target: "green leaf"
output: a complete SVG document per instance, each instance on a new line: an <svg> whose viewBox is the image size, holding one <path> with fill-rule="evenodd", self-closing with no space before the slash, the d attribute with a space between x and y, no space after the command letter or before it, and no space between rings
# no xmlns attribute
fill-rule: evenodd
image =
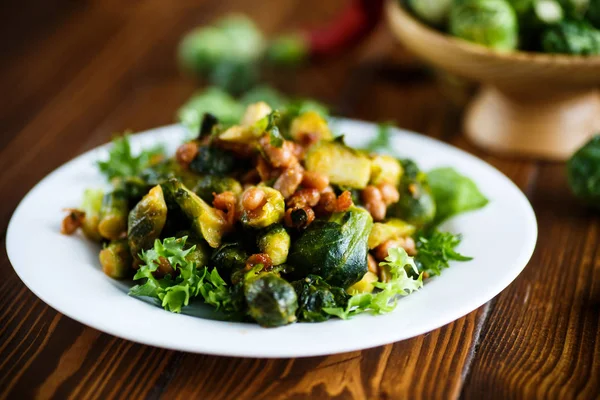
<svg viewBox="0 0 600 400"><path fill-rule="evenodd" d="M442 270L449 267L449 261L469 261L473 258L462 255L455 250L461 240L461 236L446 232L442 232L435 230L426 235L418 235L417 244L417 254L415 258L419 272L425 272L431 276L435 276L440 275Z"/></svg>
<svg viewBox="0 0 600 400"><path fill-rule="evenodd" d="M369 142L363 149L373 152L384 150L391 150L391 145L390 141L391 137L391 133L390 131L393 126L391 123L386 122L378 124L377 129L377 133L376 137Z"/></svg>
<svg viewBox="0 0 600 400"><path fill-rule="evenodd" d="M127 133L122 136L114 139L109 154L108 160L104 161L99 161L97 164L101 172L110 180L117 177L131 177L136 176L144 169L150 165L155 157L164 155L164 148L161 146L156 146L147 150L142 151L139 155L135 156L132 153L128 135Z"/></svg>
<svg viewBox="0 0 600 400"><path fill-rule="evenodd" d="M428 180L436 205L436 215L434 223L436 225L451 217L461 213L482 208L488 203L488 199L481 193L474 182L470 179L460 174L452 168L447 167L434 169L427 174Z"/></svg>
<svg viewBox="0 0 600 400"><path fill-rule="evenodd" d="M267 117L268 121L266 130L269 134L270 140L270 144L275 147L281 148L284 143L284 139L281 134L277 125L277 124L280 119L280 113L276 110L270 113Z"/></svg>

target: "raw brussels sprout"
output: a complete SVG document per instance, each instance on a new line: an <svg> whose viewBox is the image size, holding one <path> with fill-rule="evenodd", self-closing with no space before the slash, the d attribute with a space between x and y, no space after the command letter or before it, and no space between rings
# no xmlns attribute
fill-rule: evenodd
<svg viewBox="0 0 600 400"><path fill-rule="evenodd" d="M306 111L301 114L292 120L289 133L291 138L295 140L299 140L302 134L310 134L321 140L331 140L333 136L329 128L326 120L316 111Z"/></svg>
<svg viewBox="0 0 600 400"><path fill-rule="evenodd" d="M116 240L122 237L127 230L127 217L129 210L128 199L126 193L122 190L117 189L104 195L100 211L100 217L98 226L98 230L101 236L110 240Z"/></svg>
<svg viewBox="0 0 600 400"><path fill-rule="evenodd" d="M274 224L258 235L257 240L257 246L261 253L267 253L275 266L283 264L287 261L291 240L290 236L283 226L279 224Z"/></svg>
<svg viewBox="0 0 600 400"><path fill-rule="evenodd" d="M567 171L569 184L574 194L586 203L595 207L600 207L600 135L596 135L570 158L567 164Z"/></svg>
<svg viewBox="0 0 600 400"><path fill-rule="evenodd" d="M211 258L211 263L219 272L222 277L230 277L233 272L243 270L249 255L239 243L227 243L220 246L213 254Z"/></svg>
<svg viewBox="0 0 600 400"><path fill-rule="evenodd" d="M372 217L367 211L361 208L354 207L345 213L334 213L328 221L318 220L312 223L292 245L288 261L294 268L292 275L299 279L311 274L318 275L331 285L347 288L361 279L367 271L368 238L372 227Z"/></svg>
<svg viewBox="0 0 600 400"><path fill-rule="evenodd" d="M257 229L264 228L276 223L280 222L283 218L285 211L285 202L282 194L278 191L272 188L264 186L258 187L266 194L266 201L264 205L258 209L250 211L242 208L241 222L245 227L249 227ZM251 187L246 190L254 188L255 187ZM243 199L243 193L241 197Z"/></svg>
<svg viewBox="0 0 600 400"><path fill-rule="evenodd" d="M205 239L211 247L216 248L221 244L222 237L228 231L230 227L223 212L212 207L176 179L171 179L162 185L165 190L174 200L183 212L192 223L191 229L194 234Z"/></svg>
<svg viewBox="0 0 600 400"><path fill-rule="evenodd" d="M167 209L161 186L157 185L132 209L128 216L127 233L128 243L132 256L136 259L142 250L146 250L152 248L154 242L160 235L166 223Z"/></svg>
<svg viewBox="0 0 600 400"><path fill-rule="evenodd" d="M369 293L373 292L374 288L375 288L374 283L378 281L378 276L372 272L368 271L361 279L360 281L351 286L347 290L348 294L353 295L363 293Z"/></svg>
<svg viewBox="0 0 600 400"><path fill-rule="evenodd" d="M559 0L560 5L561 5L568 17L576 19L580 19L584 17L590 6L591 0Z"/></svg>
<svg viewBox="0 0 600 400"><path fill-rule="evenodd" d="M237 195L241 194L242 190L242 186L236 179L229 177L223 177L212 175L207 175L199 180L198 184L194 188L194 192L206 202L212 202L213 198L214 198L213 193L219 194L226 191L230 191Z"/></svg>
<svg viewBox="0 0 600 400"><path fill-rule="evenodd" d="M399 161L394 157L386 155L377 155L372 157L370 184L377 185L386 182L398 186L403 173L403 169Z"/></svg>
<svg viewBox="0 0 600 400"><path fill-rule="evenodd" d="M517 48L518 40L518 27L517 18L514 11L510 5L506 0L466 0L454 3L450 13L449 24L449 30L453 35L468 41L476 43L500 51L509 51Z"/></svg>
<svg viewBox="0 0 600 400"><path fill-rule="evenodd" d="M90 240L99 242L103 239L98 230L98 227L100 219L100 212L102 205L104 194L102 190L88 189L84 190L83 200L81 206L81 210L86 213L81 228L85 236Z"/></svg>
<svg viewBox="0 0 600 400"><path fill-rule="evenodd" d="M219 21L213 26L196 29L187 34L180 43L178 51L181 65L185 69L207 78L213 83L229 91L240 92L250 87L256 80L257 62L264 52L265 43L262 34L249 18L239 15L233 15Z"/></svg>
<svg viewBox="0 0 600 400"><path fill-rule="evenodd" d="M102 249L99 255L99 259L104 273L108 276L115 279L123 279L132 275L132 259L129 246L126 239L122 239L115 241L111 241L106 247Z"/></svg>
<svg viewBox="0 0 600 400"><path fill-rule="evenodd" d="M564 16L563 10L561 6L558 1L552 0L540 0L536 1L533 9L535 21L529 24L533 24L537 23L543 25L548 25L557 23L563 20Z"/></svg>
<svg viewBox="0 0 600 400"><path fill-rule="evenodd" d="M410 160L403 160L402 162L404 173L399 187L400 199L397 203L393 204L388 208L387 215L391 217L399 218L419 228L434 220L436 212L435 202L427 181L427 176L424 172L420 171L414 162Z"/></svg>
<svg viewBox="0 0 600 400"><path fill-rule="evenodd" d="M349 147L338 141L323 141L318 144L311 147L306 156L305 165L307 170L320 173L327 176L331 183L349 188L361 189L366 187L369 181L371 174L371 160L363 153Z"/></svg>
<svg viewBox="0 0 600 400"><path fill-rule="evenodd" d="M300 321L315 322L320 322L330 319L331 315L323 311L324 308L341 308L345 309L349 296L344 289L337 287L332 287L320 277L315 275L309 275L305 278L291 283L297 293L298 305L297 316Z"/></svg>
<svg viewBox="0 0 600 400"><path fill-rule="evenodd" d="M600 30L596 29L586 21L579 21L574 20L570 21L565 21L555 26L550 27L542 34L542 46L544 51L550 53L560 53L578 55L596 55L600 54Z"/></svg>
<svg viewBox="0 0 600 400"><path fill-rule="evenodd" d="M403 237L411 236L416 230L415 226L396 218L392 218L384 222L378 222L373 224L368 240L368 245L369 249L373 249L383 243L391 239L397 239Z"/></svg>
<svg viewBox="0 0 600 400"><path fill-rule="evenodd" d="M295 315L298 305L296 292L290 283L273 273L263 273L254 277L248 278L244 283L244 292L248 308L248 315L263 327L275 327L285 325L296 321Z"/></svg>
<svg viewBox="0 0 600 400"><path fill-rule="evenodd" d="M231 173L240 164L234 153L214 146L203 146L199 148L197 156L192 161L189 165L190 170L199 174L206 174L222 176Z"/></svg>
<svg viewBox="0 0 600 400"><path fill-rule="evenodd" d="M443 26L447 21L453 1L454 0L408 0L409 6L417 17L428 24L435 26Z"/></svg>

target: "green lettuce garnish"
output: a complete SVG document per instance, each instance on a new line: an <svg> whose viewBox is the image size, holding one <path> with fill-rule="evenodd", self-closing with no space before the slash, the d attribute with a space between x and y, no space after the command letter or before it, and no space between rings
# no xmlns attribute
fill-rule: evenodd
<svg viewBox="0 0 600 400"><path fill-rule="evenodd" d="M164 148L161 146L156 146L143 151L135 157L132 153L129 138L130 134L126 133L122 136L118 137L113 140L111 148L109 152L109 158L105 161L99 161L97 164L101 172L110 180L119 177L130 177L137 176L143 170L150 165L155 157L164 155Z"/></svg>
<svg viewBox="0 0 600 400"><path fill-rule="evenodd" d="M465 256L455 251L455 249L461 241L461 236L453 234L449 232L442 232L435 230L423 235L419 235L416 244L417 248L416 263L420 272L425 272L430 276L435 276L440 275L442 270L449 267L449 261L469 261L473 258Z"/></svg>
<svg viewBox="0 0 600 400"><path fill-rule="evenodd" d="M488 200L479 190L474 182L470 179L460 174L454 168L445 167L434 169L427 174L428 180L436 205L435 225L440 223L455 215L465 212L475 210L481 208L487 204Z"/></svg>

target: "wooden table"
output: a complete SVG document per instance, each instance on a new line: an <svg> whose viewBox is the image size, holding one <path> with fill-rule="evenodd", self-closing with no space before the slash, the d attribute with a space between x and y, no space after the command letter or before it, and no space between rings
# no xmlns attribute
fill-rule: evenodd
<svg viewBox="0 0 600 400"><path fill-rule="evenodd" d="M563 165L502 159L484 154L469 146L460 135L460 113L442 96L433 79L398 49L384 26L365 46L325 64L280 74L272 82L289 93L315 97L330 103L339 114L375 121L394 120L400 126L442 139L474 153L503 171L528 195L538 216L540 237L533 259L515 282L488 304L445 327L413 339L368 350L324 357L270 360L230 358L181 353L135 344L88 328L50 309L24 286L11 268L3 245L0 250L0 398L197 398L201 399L322 398L330 396L344 398L598 398L600 391L600 218L575 202L567 187ZM181 77L174 60L174 49L183 32L231 10L247 12L270 34L332 15L343 1L152 0L95 0L77 1L7 0L0 5L3 23L0 27L2 58L0 65L0 194L0 229L3 237L13 209L30 188L53 169L78 154L108 140L114 132L128 129L141 130L173 122L176 108L196 89L194 83ZM40 268L52 268L40 255ZM35 237L32 232L31 250L35 252Z"/></svg>

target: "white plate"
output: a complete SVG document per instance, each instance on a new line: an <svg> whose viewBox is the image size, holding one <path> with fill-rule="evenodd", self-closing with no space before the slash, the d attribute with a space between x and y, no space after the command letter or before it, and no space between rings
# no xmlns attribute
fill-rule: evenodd
<svg viewBox="0 0 600 400"><path fill-rule="evenodd" d="M119 337L146 344L177 350L220 355L254 357L298 357L330 354L368 348L406 339L436 329L474 310L490 300L514 280L530 259L536 242L537 230L535 215L527 199L511 181L488 164L462 151L440 142L414 133L398 130L392 140L394 152L399 156L414 158L425 171L438 166L452 166L475 181L490 202L484 209L459 216L445 224L444 229L462 233L464 239L458 251L475 258L472 262L455 263L439 277L430 280L423 289L401 300L394 312L383 316L362 315L347 321L336 319L321 323L299 323L269 330L252 324L219 321L171 313L127 295L127 286L103 275L98 260L98 247L78 236L67 237L60 234L61 209L79 205L84 188L106 185L94 162L107 156L107 146L100 147L78 157L53 172L30 191L15 211L8 228L6 243L9 259L20 278L42 300L60 312L84 324ZM180 126L168 126L131 137L134 150L160 142L172 151L184 139L185 131ZM376 128L373 124L348 120L336 120L336 131L345 133L347 143L359 147L375 135Z"/></svg>

